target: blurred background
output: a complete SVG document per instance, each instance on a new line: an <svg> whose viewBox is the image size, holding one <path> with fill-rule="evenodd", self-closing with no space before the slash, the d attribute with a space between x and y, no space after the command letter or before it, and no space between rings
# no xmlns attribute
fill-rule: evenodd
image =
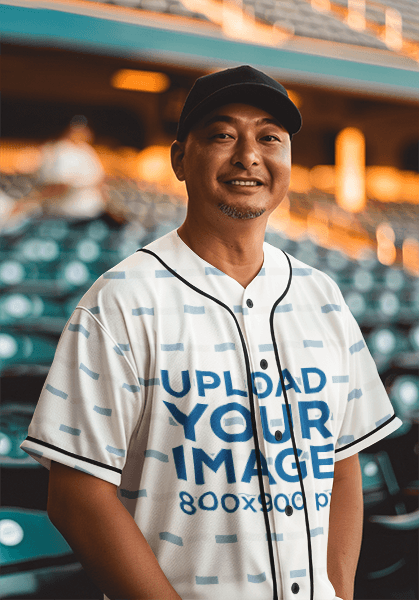
<svg viewBox="0 0 419 600"><path fill-rule="evenodd" d="M419 5L417 0L123 0L97 2L86 0L0 0L0 31L2 38L2 108L0 154L0 359L1 391L0 430L1 497L0 518L0 597L14 599L97 599L102 598L46 515L48 472L19 449L49 368L60 333L81 296L98 276L134 251L180 225L185 215L186 192L170 170L169 151L186 93L198 75L241 64L252 64L283 83L303 115L304 128L293 140L292 181L288 197L272 216L266 240L335 278L360 325L403 428L361 453L365 514L364 537L355 590L356 600L418 599L419 247L419 175L418 171L419 107Z"/></svg>

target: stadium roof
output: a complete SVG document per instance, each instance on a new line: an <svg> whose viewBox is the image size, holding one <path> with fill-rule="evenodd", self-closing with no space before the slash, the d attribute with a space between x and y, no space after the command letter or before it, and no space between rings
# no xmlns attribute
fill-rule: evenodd
<svg viewBox="0 0 419 600"><path fill-rule="evenodd" d="M0 5L0 32L4 42L59 47L149 61L211 69L246 63L263 68L284 81L325 86L346 90L375 93L409 99L419 99L419 62L406 55L389 49L374 31L379 32L385 15L385 3L368 2L366 16L368 26L361 32L349 27L339 12L339 3L346 4L346 0L338 0L327 13L316 11L307 0L245 0L245 6L251 5L255 16L253 25L246 11L251 36L233 36L212 17L214 8L222 5L214 0L113 0L118 6L84 0L1 0ZM397 0L398 14L402 16L403 34L410 37L403 47L415 52L419 45L419 6L412 0ZM330 0L311 0L324 3ZM385 0L389 7L392 0ZM199 13L194 7L203 9Z"/></svg>

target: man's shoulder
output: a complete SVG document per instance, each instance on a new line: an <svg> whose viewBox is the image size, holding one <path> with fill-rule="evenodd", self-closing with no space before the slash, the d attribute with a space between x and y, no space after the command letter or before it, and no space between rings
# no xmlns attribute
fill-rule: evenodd
<svg viewBox="0 0 419 600"><path fill-rule="evenodd" d="M338 284L325 272L320 269L306 263L295 257L291 254L270 244L265 242L264 247L269 254L271 264L279 263L283 263L285 255L292 273L292 284L294 287L297 285L321 287L325 293L340 296L341 294Z"/></svg>
<svg viewBox="0 0 419 600"><path fill-rule="evenodd" d="M176 231L174 230L146 245L140 248L135 252L124 259L119 263L104 273L99 279L106 281L122 281L127 282L133 279L137 279L143 270L159 268L155 258L167 253L174 249L176 238Z"/></svg>
<svg viewBox="0 0 419 600"><path fill-rule="evenodd" d="M171 232L133 253L104 273L98 278L80 300L79 305L89 309L93 306L102 305L104 310L108 307L114 306L116 301L121 310L134 292L140 289L144 291L151 286L160 274L155 272L165 268L157 261L154 255L158 256L165 251L171 250L171 238L175 232Z"/></svg>

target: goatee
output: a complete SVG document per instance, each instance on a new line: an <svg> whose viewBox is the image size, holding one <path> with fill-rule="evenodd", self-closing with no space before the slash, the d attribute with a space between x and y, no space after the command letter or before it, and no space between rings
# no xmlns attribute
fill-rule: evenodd
<svg viewBox="0 0 419 600"><path fill-rule="evenodd" d="M232 218L237 219L241 219L246 220L256 218L260 216L265 212L264 208L258 210L254 210L250 208L244 210L237 208L233 206L221 203L217 206L224 214Z"/></svg>

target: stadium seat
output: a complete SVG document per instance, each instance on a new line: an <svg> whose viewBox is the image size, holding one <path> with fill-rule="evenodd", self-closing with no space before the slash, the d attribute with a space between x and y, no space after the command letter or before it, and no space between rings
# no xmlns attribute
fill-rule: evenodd
<svg viewBox="0 0 419 600"><path fill-rule="evenodd" d="M409 339L411 343L411 345L414 351L418 352L419 350L419 325L413 325L410 330L409 333Z"/></svg>
<svg viewBox="0 0 419 600"><path fill-rule="evenodd" d="M30 295L19 293L8 293L0 296L0 325L22 325L30 328L38 318L46 318L53 319L59 317L63 318L65 314L60 304L51 300L38 295ZM63 323L61 318L60 323Z"/></svg>
<svg viewBox="0 0 419 600"><path fill-rule="evenodd" d="M371 306L367 299L368 297L361 292L349 290L345 290L343 293L346 302L350 310L360 326L367 322L371 317Z"/></svg>
<svg viewBox="0 0 419 600"><path fill-rule="evenodd" d="M71 554L72 550L47 517L46 512L17 509L0 508L0 551L2 570L13 564L26 562L41 558L67 555Z"/></svg>
<svg viewBox="0 0 419 600"><path fill-rule="evenodd" d="M402 271L398 269L389 268L385 273L384 279L384 283L385 287L394 292L399 292L405 288L408 284L409 280L408 276Z"/></svg>
<svg viewBox="0 0 419 600"><path fill-rule="evenodd" d="M47 579L63 576L71 564L70 569L80 571L81 567L76 561L71 549L61 535L49 520L46 512L13 508L0 508L0 562L2 566L0 577L0 597L5 598L18 597L22 598L38 597L34 595L43 588Z"/></svg>
<svg viewBox="0 0 419 600"><path fill-rule="evenodd" d="M61 242L68 237L71 233L71 229L69 221L62 219L44 219L39 220L33 228L33 232L35 236L39 236L40 238L51 239Z"/></svg>
<svg viewBox="0 0 419 600"><path fill-rule="evenodd" d="M390 529L402 531L405 530L414 530L419 529L419 509L416 510L411 512L411 513L399 515L372 515L369 520L374 523L378 523L385 528Z"/></svg>
<svg viewBox="0 0 419 600"><path fill-rule="evenodd" d="M25 440L35 407L30 405L20 404L10 404L0 407L0 467L3 468L37 468L42 466L20 448L20 444Z"/></svg>
<svg viewBox="0 0 419 600"><path fill-rule="evenodd" d="M9 257L0 263L0 290L6 290L11 288L9 287L18 285L27 280L35 280L38 276L38 271L37 267L34 263L24 264L20 261Z"/></svg>
<svg viewBox="0 0 419 600"><path fill-rule="evenodd" d="M56 346L55 340L45 337L23 335L10 330L9 331L0 333L0 375L10 368L19 365L49 365L54 357Z"/></svg>
<svg viewBox="0 0 419 600"><path fill-rule="evenodd" d="M363 293L370 293L374 288L376 283L373 272L361 267L357 267L359 268L355 268L351 275L351 279L352 287L356 290Z"/></svg>
<svg viewBox="0 0 419 600"><path fill-rule="evenodd" d="M407 343L404 334L396 328L391 326L384 326L373 329L367 337L367 343L373 357L377 365L379 372L383 372L390 364L397 354L407 350Z"/></svg>
<svg viewBox="0 0 419 600"><path fill-rule="evenodd" d="M361 452L358 454L360 463L362 476L362 487L364 495L365 496L374 492L379 492L384 487L384 479L376 460L374 454Z"/></svg>
<svg viewBox="0 0 419 600"><path fill-rule="evenodd" d="M412 423L417 422L419 415L419 375L401 375L395 378L390 390L390 398L397 416L403 421L403 426L394 432L391 436L401 435L409 431Z"/></svg>

